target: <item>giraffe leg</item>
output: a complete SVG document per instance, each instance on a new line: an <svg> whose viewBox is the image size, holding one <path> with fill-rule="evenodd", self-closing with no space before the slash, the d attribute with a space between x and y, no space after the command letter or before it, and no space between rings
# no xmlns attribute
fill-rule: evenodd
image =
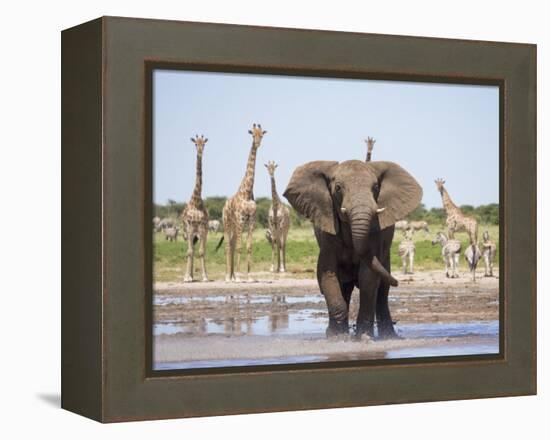
<svg viewBox="0 0 550 440"><path fill-rule="evenodd" d="M241 280L240 261L241 257L242 245L242 237L243 223L241 220L237 223L235 235L234 257L236 260L236 269L233 274L233 278L235 282L240 282Z"/></svg>
<svg viewBox="0 0 550 440"><path fill-rule="evenodd" d="M250 274L252 262L252 251L253 237L253 233L255 226L255 220L254 218L249 221L248 225L247 246L247 280L249 281L253 281Z"/></svg>
<svg viewBox="0 0 550 440"><path fill-rule="evenodd" d="M406 256L405 254L402 258L402 269L404 276L406 273Z"/></svg>
<svg viewBox="0 0 550 440"><path fill-rule="evenodd" d="M225 246L226 268L226 272L225 281L230 282L232 278L233 274L233 247L232 243L233 237L228 226L224 232L224 240L226 244Z"/></svg>
<svg viewBox="0 0 550 440"><path fill-rule="evenodd" d="M286 272L286 239L282 238L280 246L280 270L278 270L282 273Z"/></svg>
<svg viewBox="0 0 550 440"><path fill-rule="evenodd" d="M275 256L276 250L276 248L273 236L272 234L272 240L271 244L272 250L272 263L270 271L273 272L275 272L275 262L276 254Z"/></svg>
<svg viewBox="0 0 550 440"><path fill-rule="evenodd" d="M235 263L236 235L233 235L230 242L231 249L230 258L230 280L228 281L235 281L236 277L235 270Z"/></svg>
<svg viewBox="0 0 550 440"><path fill-rule="evenodd" d="M201 262L202 278L203 283L208 281L206 269L205 256L208 230L207 225L203 225L202 229L200 230L199 241L200 239L199 248L199 257Z"/></svg>
<svg viewBox="0 0 550 440"><path fill-rule="evenodd" d="M194 231L190 228L187 233L188 240L187 242L188 246L187 253L187 263L186 272L184 278L184 282L193 282L193 271L194 249L193 241L194 235Z"/></svg>
<svg viewBox="0 0 550 440"><path fill-rule="evenodd" d="M414 257L415 253L414 251L409 254L410 272L412 274L414 274Z"/></svg>
<svg viewBox="0 0 550 440"><path fill-rule="evenodd" d="M276 272L280 272L281 270L281 252L280 233L281 232L277 231L276 238Z"/></svg>

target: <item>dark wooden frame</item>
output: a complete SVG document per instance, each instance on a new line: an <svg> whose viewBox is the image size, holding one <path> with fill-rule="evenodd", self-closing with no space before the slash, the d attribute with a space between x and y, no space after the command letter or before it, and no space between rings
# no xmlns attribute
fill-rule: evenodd
<svg viewBox="0 0 550 440"><path fill-rule="evenodd" d="M408 37L105 17L62 32L62 407L102 422L243 413L534 394L536 389L536 54L535 45ZM312 364L155 372L151 370L151 177L150 70L158 66L184 69L499 85L500 89L501 151L501 269L501 354L428 359Z"/></svg>

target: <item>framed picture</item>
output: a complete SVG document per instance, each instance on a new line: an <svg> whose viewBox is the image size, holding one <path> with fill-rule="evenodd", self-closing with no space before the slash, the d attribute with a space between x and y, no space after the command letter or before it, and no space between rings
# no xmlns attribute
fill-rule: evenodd
<svg viewBox="0 0 550 440"><path fill-rule="evenodd" d="M104 17L62 32L62 407L104 422L534 394L536 383L536 45Z"/></svg>

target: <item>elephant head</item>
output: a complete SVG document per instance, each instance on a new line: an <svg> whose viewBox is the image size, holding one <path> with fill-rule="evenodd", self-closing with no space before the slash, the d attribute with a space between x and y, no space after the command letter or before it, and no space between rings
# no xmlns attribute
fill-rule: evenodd
<svg viewBox="0 0 550 440"><path fill-rule="evenodd" d="M296 169L284 194L292 206L301 214L311 220L316 228L333 235L339 235L342 223L349 224L354 252L366 260L373 269L386 278L391 275L385 273L375 255L370 255L369 246L369 234L378 229L382 230L391 226L414 210L422 198L422 189L415 179L399 165L391 162L364 162L355 160L340 163L331 161L314 161L301 166Z"/></svg>

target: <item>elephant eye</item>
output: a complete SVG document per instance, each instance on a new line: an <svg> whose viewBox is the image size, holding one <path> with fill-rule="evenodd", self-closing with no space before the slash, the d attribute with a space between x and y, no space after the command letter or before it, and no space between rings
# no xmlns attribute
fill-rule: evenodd
<svg viewBox="0 0 550 440"><path fill-rule="evenodd" d="M335 190L336 192L340 192L341 190L341 186L338 184L335 185Z"/></svg>
<svg viewBox="0 0 550 440"><path fill-rule="evenodd" d="M372 188L373 193L375 197L376 200L377 198L378 197L380 188L378 184L374 184Z"/></svg>

